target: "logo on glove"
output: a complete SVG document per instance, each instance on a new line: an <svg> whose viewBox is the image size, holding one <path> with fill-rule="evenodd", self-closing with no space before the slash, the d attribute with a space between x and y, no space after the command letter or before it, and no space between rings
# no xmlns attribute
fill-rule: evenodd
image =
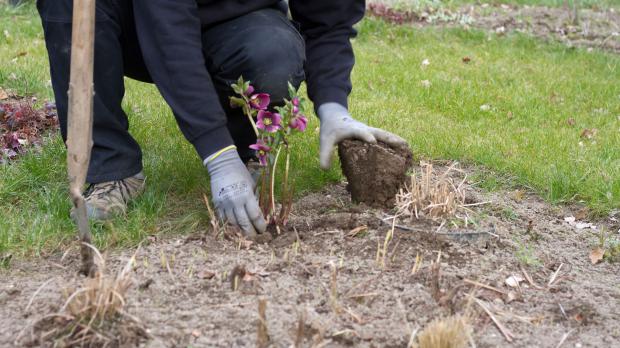
<svg viewBox="0 0 620 348"><path fill-rule="evenodd" d="M218 193L218 197L224 199L230 199L247 193L248 191L248 184L245 182L239 182L223 187Z"/></svg>

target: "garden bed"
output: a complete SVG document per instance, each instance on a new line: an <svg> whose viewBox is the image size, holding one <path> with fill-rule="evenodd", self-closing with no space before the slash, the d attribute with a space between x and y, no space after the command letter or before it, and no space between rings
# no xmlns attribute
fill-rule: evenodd
<svg viewBox="0 0 620 348"><path fill-rule="evenodd" d="M575 224L571 218L587 221L587 214L579 207L554 208L535 196L519 190L489 193L479 190L464 176L469 170L452 170L450 176L465 185L468 220L458 219L442 224L429 218L419 220L404 218L393 221L394 212L374 209L351 203L344 184L331 186L296 201L287 229L281 234L263 238L263 243L250 243L229 234L206 231L182 238L149 237L138 250L131 275L135 281L126 298L126 312L142 322L150 338L139 340L143 346L156 347L191 346L255 346L264 329L275 347L287 347L296 342L308 346L404 347L434 319L459 314L467 315L476 347L554 347L563 340L565 346L597 347L618 345L620 341L620 323L616 320L620 309L617 266L608 259L592 261L590 252L599 242L599 231L604 227L616 239L620 227L616 216L593 222L596 227ZM64 253L41 260L14 260L10 268L0 272L0 346L34 342L43 332L32 330L34 322L47 315L58 312L65 300L62 290L84 281L76 275L79 267L78 249L76 244ZM109 270L117 270L124 266L136 250L115 250L107 256ZM261 299L267 300L264 321L259 320L258 304ZM500 333L494 320L504 327L505 334ZM442 173L448 167L440 166L437 172Z"/></svg>

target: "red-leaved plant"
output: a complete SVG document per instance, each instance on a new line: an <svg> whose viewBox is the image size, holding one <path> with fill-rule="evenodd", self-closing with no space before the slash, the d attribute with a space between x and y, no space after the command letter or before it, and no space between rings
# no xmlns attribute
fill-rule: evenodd
<svg viewBox="0 0 620 348"><path fill-rule="evenodd" d="M258 186L259 203L264 215L270 223L275 225L277 229L286 224L292 205L293 191L289 186L290 150L289 137L296 133L305 132L307 125L307 118L301 113L305 100L299 96L297 91L289 82L288 87L290 99L284 99L284 106L277 106L272 109L276 111L269 111L270 101L270 95L265 93L256 93L249 81L245 81L240 77L237 82L231 85L237 96L230 96L231 107L240 107L248 118L257 136L257 142L249 147L255 150L261 166L261 173L257 182ZM282 152L284 152L285 162L281 179L281 203L280 212L276 211L275 185L278 174L278 162Z"/></svg>

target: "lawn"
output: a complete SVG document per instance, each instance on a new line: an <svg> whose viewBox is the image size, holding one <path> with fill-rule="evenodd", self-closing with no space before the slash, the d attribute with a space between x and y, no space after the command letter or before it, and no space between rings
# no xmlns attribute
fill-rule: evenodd
<svg viewBox="0 0 620 348"><path fill-rule="evenodd" d="M374 126L386 128L405 137L419 158L457 160L481 168L477 180L488 189L506 185L529 188L555 204L582 201L596 213L603 214L620 205L620 57L607 53L567 48L559 44L547 44L520 34L497 36L479 31L434 28L418 29L388 25L378 20L366 19L359 27L360 34L354 44L357 55L351 110L356 117ZM152 233L188 233L208 229L208 216L201 197L208 187L207 173L190 146L180 134L169 109L153 86L128 80L124 106L129 115L132 133L143 147L148 190L135 204L126 217L96 228L96 243L101 247L134 245ZM52 135L44 150L31 153L12 165L0 166L0 252L8 251L21 255L39 255L57 251L75 239L75 228L69 218L64 147L58 135ZM0 4L0 87L24 94L35 94L40 100L52 99L45 47L38 18L32 4L15 10ZM298 150L292 162L299 195L341 179L340 170L321 171L318 166L317 120L312 119L307 133L293 144ZM580 137L584 129L598 129L593 140Z"/></svg>
<svg viewBox="0 0 620 348"><path fill-rule="evenodd" d="M575 5L579 8L604 9L611 8L620 9L620 0L491 0L487 1L473 0L381 0L372 2L381 2L397 8L408 9L440 8L444 7L453 8L465 5L486 3L492 5L498 5L502 4L513 5L520 5L541 6L556 7L571 6Z"/></svg>

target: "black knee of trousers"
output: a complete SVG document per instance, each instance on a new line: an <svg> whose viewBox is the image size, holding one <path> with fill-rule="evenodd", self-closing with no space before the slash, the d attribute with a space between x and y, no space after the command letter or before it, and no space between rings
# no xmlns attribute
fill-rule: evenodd
<svg viewBox="0 0 620 348"><path fill-rule="evenodd" d="M253 38L260 42L264 42L265 44L250 44L246 47L244 60L240 70L244 71L244 76L251 80L256 91L270 94L272 100L276 103L280 103L284 98L288 98L288 82L292 83L297 89L304 79L303 61L304 63L303 45L300 45L298 39L294 37L295 33L290 31L285 31L279 28L273 30L258 31Z"/></svg>
<svg viewBox="0 0 620 348"><path fill-rule="evenodd" d="M203 33L203 42L207 66L220 93L231 95L230 84L236 81L239 76L251 81L257 92L270 94L274 104L280 103L284 97L288 97L288 81L298 88L304 78L305 48L304 41L299 33L281 11L273 9L263 9L240 17L216 26Z"/></svg>

